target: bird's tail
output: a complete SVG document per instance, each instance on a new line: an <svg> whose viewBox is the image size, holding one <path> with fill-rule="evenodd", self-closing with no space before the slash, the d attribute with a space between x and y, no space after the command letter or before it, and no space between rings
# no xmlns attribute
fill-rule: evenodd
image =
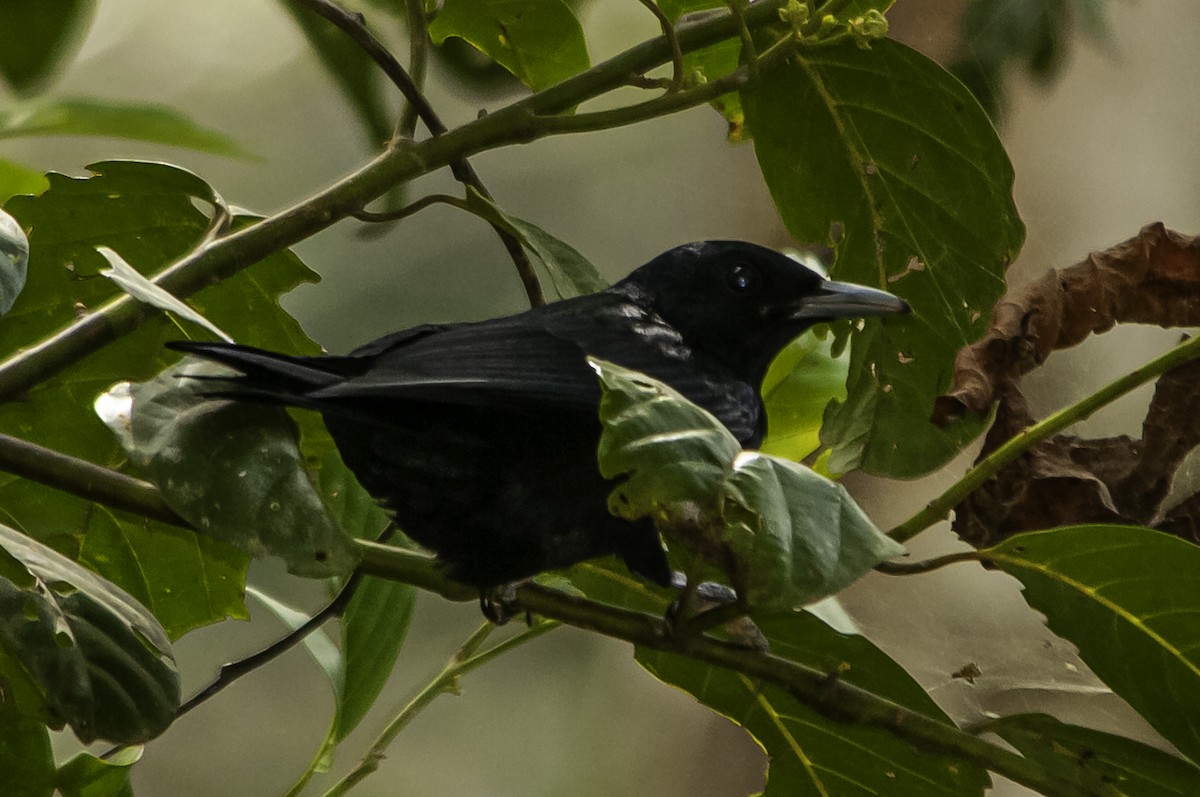
<svg viewBox="0 0 1200 797"><path fill-rule="evenodd" d="M306 393L335 383L357 372L361 358L320 356L311 357L286 355L238 344L215 342L173 341L166 344L169 349L197 356L232 368L240 373L230 376L207 376L199 378L212 382L212 387L204 389L201 393L216 398L228 398L303 406L310 406L305 399Z"/></svg>

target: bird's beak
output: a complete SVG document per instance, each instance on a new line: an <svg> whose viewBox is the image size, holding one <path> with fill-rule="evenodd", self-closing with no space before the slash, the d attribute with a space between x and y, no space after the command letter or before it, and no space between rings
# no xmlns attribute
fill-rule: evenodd
<svg viewBox="0 0 1200 797"><path fill-rule="evenodd" d="M911 308L905 301L885 291L854 284L831 281L825 281L816 293L805 298L791 317L796 320L816 321L843 318L854 318L909 313Z"/></svg>

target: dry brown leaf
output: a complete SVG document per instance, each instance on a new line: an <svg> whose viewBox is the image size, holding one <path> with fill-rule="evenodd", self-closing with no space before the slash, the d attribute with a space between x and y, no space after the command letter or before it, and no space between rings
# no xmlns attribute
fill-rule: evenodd
<svg viewBox="0 0 1200 797"><path fill-rule="evenodd" d="M1180 235L1155 222L1143 228L1139 235L1064 270L1052 270L1042 278L1004 295L993 309L991 323L984 339L958 352L951 391L936 400L932 421L944 427L969 413L985 413L997 402L997 414L980 455L981 460L1033 421L1020 388L1020 376L1041 365L1053 351L1078 344L1091 334L1105 332L1120 323L1154 324L1168 328L1200 325L1200 237ZM1034 447L956 507L954 529L970 543L984 547L1021 531L1078 523L1123 522L1150 525L1195 541L1200 520L1200 498L1193 496L1162 517L1157 513L1183 457L1200 443L1200 360L1173 369L1159 379L1139 440L1125 437L1089 440L1061 434Z"/></svg>

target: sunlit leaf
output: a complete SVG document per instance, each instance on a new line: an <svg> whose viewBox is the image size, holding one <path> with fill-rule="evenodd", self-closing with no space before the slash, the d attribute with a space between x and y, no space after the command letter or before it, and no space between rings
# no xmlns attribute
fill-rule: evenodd
<svg viewBox="0 0 1200 797"><path fill-rule="evenodd" d="M92 164L89 177L49 176L50 188L38 196L16 196L5 207L31 235L28 283L0 327L0 357L28 347L121 293L98 273L107 264L94 247L110 246L142 274L154 274L199 243L210 227L216 201L212 188L194 174L168 165L120 161ZM210 538L106 509L9 474L0 474L0 500L9 524L75 558L79 558L150 607L172 636L231 615L245 615L240 595L246 556ZM121 467L127 457L117 441L91 409L95 399L118 379L146 380L175 359L161 345L182 333L162 317L148 319L139 329L30 391L22 400L0 404L0 430L102 465ZM278 306L278 295L315 276L291 253L283 250L189 299L189 303L223 329L266 346L299 353L314 353L319 349ZM251 221L235 215L234 230Z"/></svg>
<svg viewBox="0 0 1200 797"><path fill-rule="evenodd" d="M144 747L123 747L104 759L82 752L58 769L56 784L63 797L134 797L130 781L131 767L140 760Z"/></svg>
<svg viewBox="0 0 1200 797"><path fill-rule="evenodd" d="M100 270L100 274L114 281L124 291L135 298L150 305L174 314L211 332L218 337L228 342L232 342L231 338L211 322L132 267L117 253L107 247L100 246L96 250L109 262L109 268Z"/></svg>

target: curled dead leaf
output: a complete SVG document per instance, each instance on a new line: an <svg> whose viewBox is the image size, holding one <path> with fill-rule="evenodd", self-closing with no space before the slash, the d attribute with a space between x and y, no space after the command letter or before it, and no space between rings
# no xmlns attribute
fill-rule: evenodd
<svg viewBox="0 0 1200 797"><path fill-rule="evenodd" d="M1120 323L1154 324L1168 328L1200 325L1200 237L1182 235L1156 223L1145 226L1137 236L1063 270L1052 270L1042 278L1005 294L994 308L986 337L958 352L951 391L936 400L932 421L944 427L970 413L985 413L996 403L996 416L979 457L983 458L1033 422L1020 387L1020 376L1041 365L1053 351L1074 346L1092 334L1105 332ZM1165 373L1159 380L1139 439L1124 437L1089 440L1063 434L1040 443L956 507L954 530L973 545L989 545L1021 531L1078 523L1130 523L1153 526L1200 543L1200 502L1195 495L1162 514L1159 509L1185 456L1200 443L1200 362L1192 361Z"/></svg>

